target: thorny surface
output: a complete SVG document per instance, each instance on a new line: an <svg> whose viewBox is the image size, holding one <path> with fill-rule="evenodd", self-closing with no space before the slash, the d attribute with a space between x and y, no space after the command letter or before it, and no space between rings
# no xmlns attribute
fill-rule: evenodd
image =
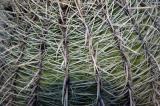
<svg viewBox="0 0 160 106"><path fill-rule="evenodd" d="M150 0L146 1L140 0L23 0L15 0L7 1L0 1L0 84L0 105L5 106L78 106L118 106L160 106L160 55L160 3L158 0Z"/></svg>

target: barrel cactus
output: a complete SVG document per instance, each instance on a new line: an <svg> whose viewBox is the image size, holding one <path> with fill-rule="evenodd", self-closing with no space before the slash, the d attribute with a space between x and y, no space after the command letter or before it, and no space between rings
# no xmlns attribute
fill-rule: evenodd
<svg viewBox="0 0 160 106"><path fill-rule="evenodd" d="M160 104L160 21L159 0L75 0L13 0L11 1L6 1L7 5L3 5L0 11L0 106L159 106Z"/></svg>

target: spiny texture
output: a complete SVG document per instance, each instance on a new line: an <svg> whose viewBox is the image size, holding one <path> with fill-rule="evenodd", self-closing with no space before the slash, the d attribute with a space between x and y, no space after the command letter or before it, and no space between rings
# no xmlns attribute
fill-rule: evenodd
<svg viewBox="0 0 160 106"><path fill-rule="evenodd" d="M150 0L146 1L140 0L12 0L11 2L5 1L1 7L0 14L0 106L159 106L160 104L160 21L160 2L157 0Z"/></svg>

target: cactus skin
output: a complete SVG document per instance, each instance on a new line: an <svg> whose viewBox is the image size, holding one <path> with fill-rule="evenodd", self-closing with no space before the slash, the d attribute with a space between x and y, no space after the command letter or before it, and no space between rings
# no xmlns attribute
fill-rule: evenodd
<svg viewBox="0 0 160 106"><path fill-rule="evenodd" d="M11 0L13 1L3 0L0 3L0 29L0 96L0 106L140 106L160 106L160 94L159 96L160 87L159 83L160 79L160 31L159 24L160 20L158 16L160 15L158 0L147 1L129 0L56 0Z"/></svg>

